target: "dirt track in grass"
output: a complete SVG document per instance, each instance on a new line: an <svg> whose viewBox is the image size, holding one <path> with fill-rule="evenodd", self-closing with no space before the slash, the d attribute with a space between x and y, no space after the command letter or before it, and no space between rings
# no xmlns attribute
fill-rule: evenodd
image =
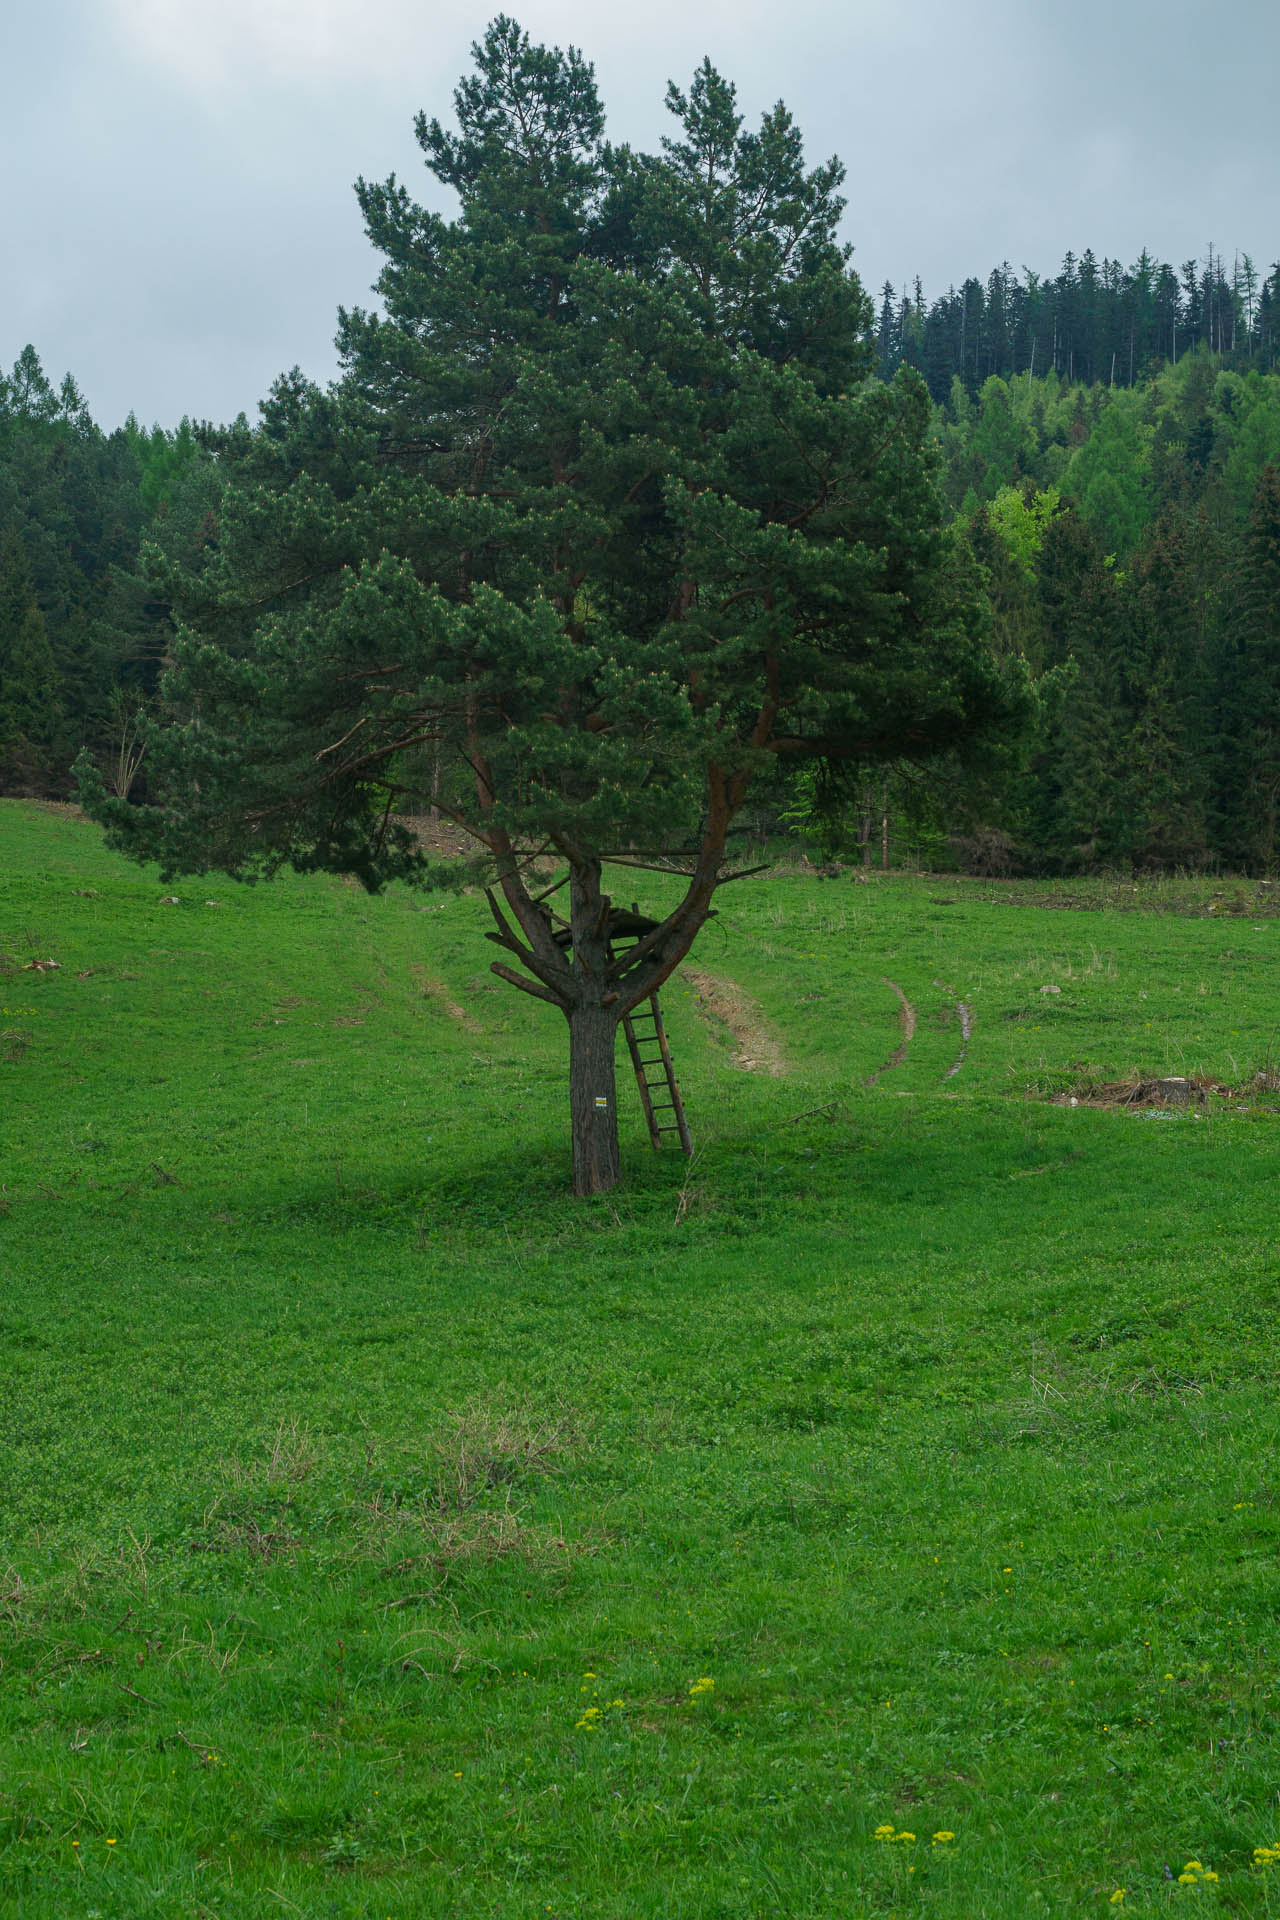
<svg viewBox="0 0 1280 1920"><path fill-rule="evenodd" d="M780 1076L787 1072L787 1064L779 1043L766 1024L757 1006L735 983L703 972L685 969L684 977L694 989L696 1005L705 1018L722 1023L731 1033L737 1045L732 1064L742 1070Z"/></svg>

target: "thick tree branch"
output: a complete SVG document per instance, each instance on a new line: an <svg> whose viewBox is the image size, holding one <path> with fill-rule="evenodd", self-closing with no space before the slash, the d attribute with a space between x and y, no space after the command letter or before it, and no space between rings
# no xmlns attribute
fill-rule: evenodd
<svg viewBox="0 0 1280 1920"><path fill-rule="evenodd" d="M520 975L501 962L493 962L490 967L490 971L521 991L564 1011L564 1003L551 992Z"/></svg>

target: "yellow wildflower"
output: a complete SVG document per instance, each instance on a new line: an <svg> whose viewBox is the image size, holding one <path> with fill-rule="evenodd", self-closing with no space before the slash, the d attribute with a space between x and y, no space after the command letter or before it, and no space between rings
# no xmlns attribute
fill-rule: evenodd
<svg viewBox="0 0 1280 1920"><path fill-rule="evenodd" d="M1178 1877L1178 1884L1195 1886L1216 1883L1219 1877L1215 1871L1207 1868L1197 1858L1186 1862L1183 1871Z"/></svg>
<svg viewBox="0 0 1280 1920"><path fill-rule="evenodd" d="M945 1844L955 1839L955 1832L948 1830L939 1830L933 1834L932 1838L933 1844Z"/></svg>

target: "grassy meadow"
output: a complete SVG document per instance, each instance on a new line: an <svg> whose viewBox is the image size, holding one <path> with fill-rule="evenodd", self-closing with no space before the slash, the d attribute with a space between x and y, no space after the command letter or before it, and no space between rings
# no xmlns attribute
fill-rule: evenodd
<svg viewBox="0 0 1280 1920"><path fill-rule="evenodd" d="M334 879L159 884L66 812L0 802L0 1912L24 1920L247 1920L269 1915L618 1920L845 1920L1201 1911L1280 1916L1280 1578L1278 1097L1253 1077L1277 1064L1279 922L1269 887L1207 881L1057 885L784 872L732 886L663 1004L698 1151L693 1162L649 1150L634 1086L620 1074L626 1183L597 1203L569 1199L565 1032L556 1015L492 980L478 896L366 895ZM1188 1109L1092 1103L1108 1081L1199 1074L1230 1090ZM667 882L625 873L615 892L656 906Z"/></svg>

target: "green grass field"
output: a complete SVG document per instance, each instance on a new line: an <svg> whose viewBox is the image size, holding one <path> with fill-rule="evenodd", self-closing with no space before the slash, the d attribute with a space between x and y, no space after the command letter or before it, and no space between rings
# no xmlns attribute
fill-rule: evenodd
<svg viewBox="0 0 1280 1920"><path fill-rule="evenodd" d="M556 1016L493 982L477 897L366 896L334 880L159 885L68 815L7 801L0 805L0 1913L28 1917L458 1916L810 1920L1280 1910L1280 1841L1277 1101L1251 1079L1273 1063L1280 928L1266 887L1204 882L1064 887L784 874L731 887L664 1008L699 1151L693 1163L649 1151L634 1090L623 1080L625 1186L598 1203L568 1198L564 1031ZM1161 1074L1203 1074L1239 1092L1188 1111L1054 1104L1069 1088ZM664 882L627 874L617 892L657 905Z"/></svg>

